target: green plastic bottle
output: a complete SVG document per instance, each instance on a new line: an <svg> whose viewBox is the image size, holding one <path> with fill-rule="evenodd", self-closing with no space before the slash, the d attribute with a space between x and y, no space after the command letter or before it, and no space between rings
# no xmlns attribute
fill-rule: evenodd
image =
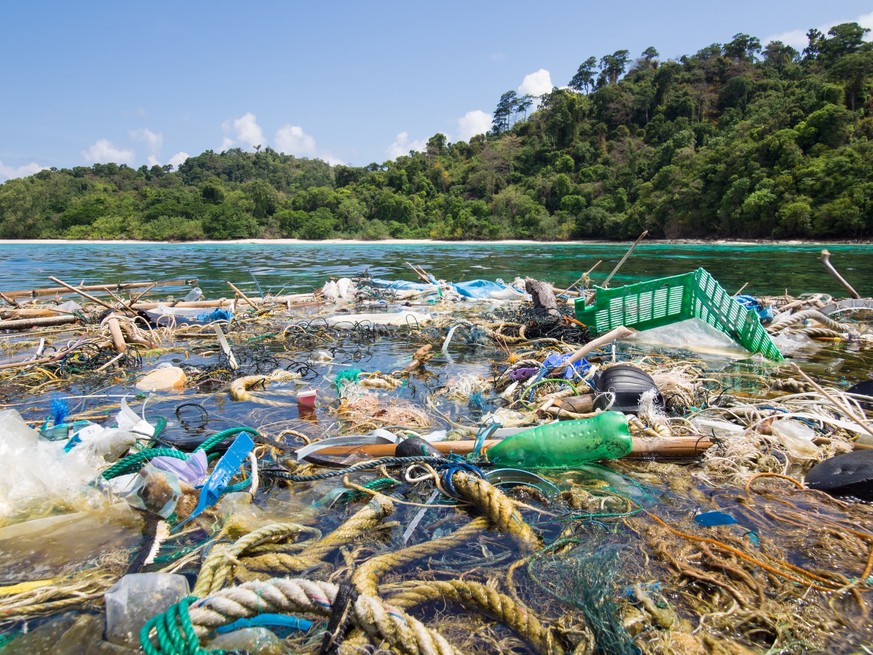
<svg viewBox="0 0 873 655"><path fill-rule="evenodd" d="M614 459L623 457L631 453L632 445L627 418L622 412L606 411L587 419L561 421L538 426L510 436L487 449L486 454L487 460L496 466L526 469L559 468L572 468L576 465L600 459Z"/></svg>

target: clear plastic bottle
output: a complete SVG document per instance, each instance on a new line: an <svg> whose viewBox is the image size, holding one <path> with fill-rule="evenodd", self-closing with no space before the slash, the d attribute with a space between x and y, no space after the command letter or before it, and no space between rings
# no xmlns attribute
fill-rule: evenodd
<svg viewBox="0 0 873 655"><path fill-rule="evenodd" d="M626 456L631 452L632 444L627 418L622 412L604 411L591 418L556 422L538 426L508 437L487 449L486 457L494 466L527 469L550 468L571 468L579 464L600 459L614 459Z"/></svg>

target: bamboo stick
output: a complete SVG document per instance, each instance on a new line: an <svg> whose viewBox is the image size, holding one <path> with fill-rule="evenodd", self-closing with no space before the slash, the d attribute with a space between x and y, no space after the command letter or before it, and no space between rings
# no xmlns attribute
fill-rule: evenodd
<svg viewBox="0 0 873 655"><path fill-rule="evenodd" d="M91 295L86 292L76 288L54 277L49 276L49 279L67 288L71 291L80 295L85 298L103 306L111 310L115 310L115 307Z"/></svg>
<svg viewBox="0 0 873 655"><path fill-rule="evenodd" d="M36 327L40 327L61 325L80 321L79 317L72 315L40 317L0 321L0 330L18 330Z"/></svg>
<svg viewBox="0 0 873 655"><path fill-rule="evenodd" d="M84 291L104 291L108 288L113 288L116 290L120 290L140 288L151 286L183 286L187 285L196 286L198 279L188 279L186 280L176 280L149 282L122 283L114 285L83 285L75 288ZM22 290L3 292L6 297L13 298L17 298L26 297L35 298L39 296L65 294L70 287L66 285L59 287L41 288L30 290Z"/></svg>
<svg viewBox="0 0 873 655"><path fill-rule="evenodd" d="M622 266L637 246L647 235L648 231L644 230L639 236L629 249L617 264L601 286L604 288L608 287L610 281Z"/></svg>
<svg viewBox="0 0 873 655"><path fill-rule="evenodd" d="M244 293L233 284L229 281L225 281L229 286L250 305L250 307L256 311L258 310L258 307L254 304L252 300L247 297L245 293Z"/></svg>
<svg viewBox="0 0 873 655"><path fill-rule="evenodd" d="M23 367L34 365L39 365L59 360L75 349L80 344L76 344L66 349L58 352L50 356L35 359L13 362L4 364L0 364L0 370Z"/></svg>
<svg viewBox="0 0 873 655"><path fill-rule="evenodd" d="M220 308L230 306L233 301L225 298L215 300L180 302L173 304L173 307L182 308ZM159 306L169 306L169 303L159 302L138 302L131 305L133 309L140 310L155 309Z"/></svg>
<svg viewBox="0 0 873 655"><path fill-rule="evenodd" d="M828 271L838 282L843 288L847 290L852 297L859 300L861 297L858 293L837 271L829 261L830 254L828 250L822 250L820 257L820 260Z"/></svg>
<svg viewBox="0 0 873 655"><path fill-rule="evenodd" d="M642 458L659 456L666 457L696 457L713 444L711 438L702 436L659 438L634 438L631 452L627 458ZM318 451L317 455L346 455L354 453L362 453L375 457L394 456L396 444L372 444L363 446L336 446ZM450 441L434 442L430 444L443 454L465 455L473 452L475 440ZM500 438L483 441L482 452L486 453L488 448L500 442Z"/></svg>

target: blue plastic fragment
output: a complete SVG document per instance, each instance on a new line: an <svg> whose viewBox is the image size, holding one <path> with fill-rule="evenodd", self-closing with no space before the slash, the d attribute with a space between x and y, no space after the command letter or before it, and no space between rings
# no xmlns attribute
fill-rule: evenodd
<svg viewBox="0 0 873 655"><path fill-rule="evenodd" d="M192 520L208 508L215 504L224 492L229 481L254 447L254 442L248 434L240 433L216 465L213 471L204 483L200 492L198 503L191 515L181 522L175 525L171 531L176 530Z"/></svg>
<svg viewBox="0 0 873 655"><path fill-rule="evenodd" d="M231 632L235 630L252 627L268 627L281 638L285 638L290 630L295 630L306 631L310 629L314 622L293 616L271 613L265 613L248 618L241 618L228 624L216 628L216 633L221 634ZM283 628L286 630L277 630L274 628Z"/></svg>
<svg viewBox="0 0 873 655"><path fill-rule="evenodd" d="M233 313L224 309L216 309L212 311L199 314L194 317L194 321L200 323L209 323L219 321L230 321L233 317Z"/></svg>
<svg viewBox="0 0 873 655"><path fill-rule="evenodd" d="M64 397L55 395L51 400L50 406L52 415L52 421L53 425L57 426L64 423L69 413L69 406L66 399Z"/></svg>
<svg viewBox="0 0 873 655"><path fill-rule="evenodd" d="M704 527L710 527L722 525L728 525L738 523L737 519L730 515L719 511L711 511L709 512L701 513L695 516L694 519L698 524Z"/></svg>

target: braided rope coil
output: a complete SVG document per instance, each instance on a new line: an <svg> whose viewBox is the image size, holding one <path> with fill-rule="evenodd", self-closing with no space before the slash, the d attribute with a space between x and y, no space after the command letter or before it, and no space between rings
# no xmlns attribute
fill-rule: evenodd
<svg viewBox="0 0 873 655"><path fill-rule="evenodd" d="M223 590L192 605L189 612L190 620L197 638L203 639L217 628L239 619L263 613L306 613L324 616L330 615L339 587L333 583L300 579L274 579L264 581L253 581ZM399 609L392 607L381 600L367 595L360 595L353 605L352 624L362 629L374 640L387 642L399 652L411 655L461 655L444 637Z"/></svg>

